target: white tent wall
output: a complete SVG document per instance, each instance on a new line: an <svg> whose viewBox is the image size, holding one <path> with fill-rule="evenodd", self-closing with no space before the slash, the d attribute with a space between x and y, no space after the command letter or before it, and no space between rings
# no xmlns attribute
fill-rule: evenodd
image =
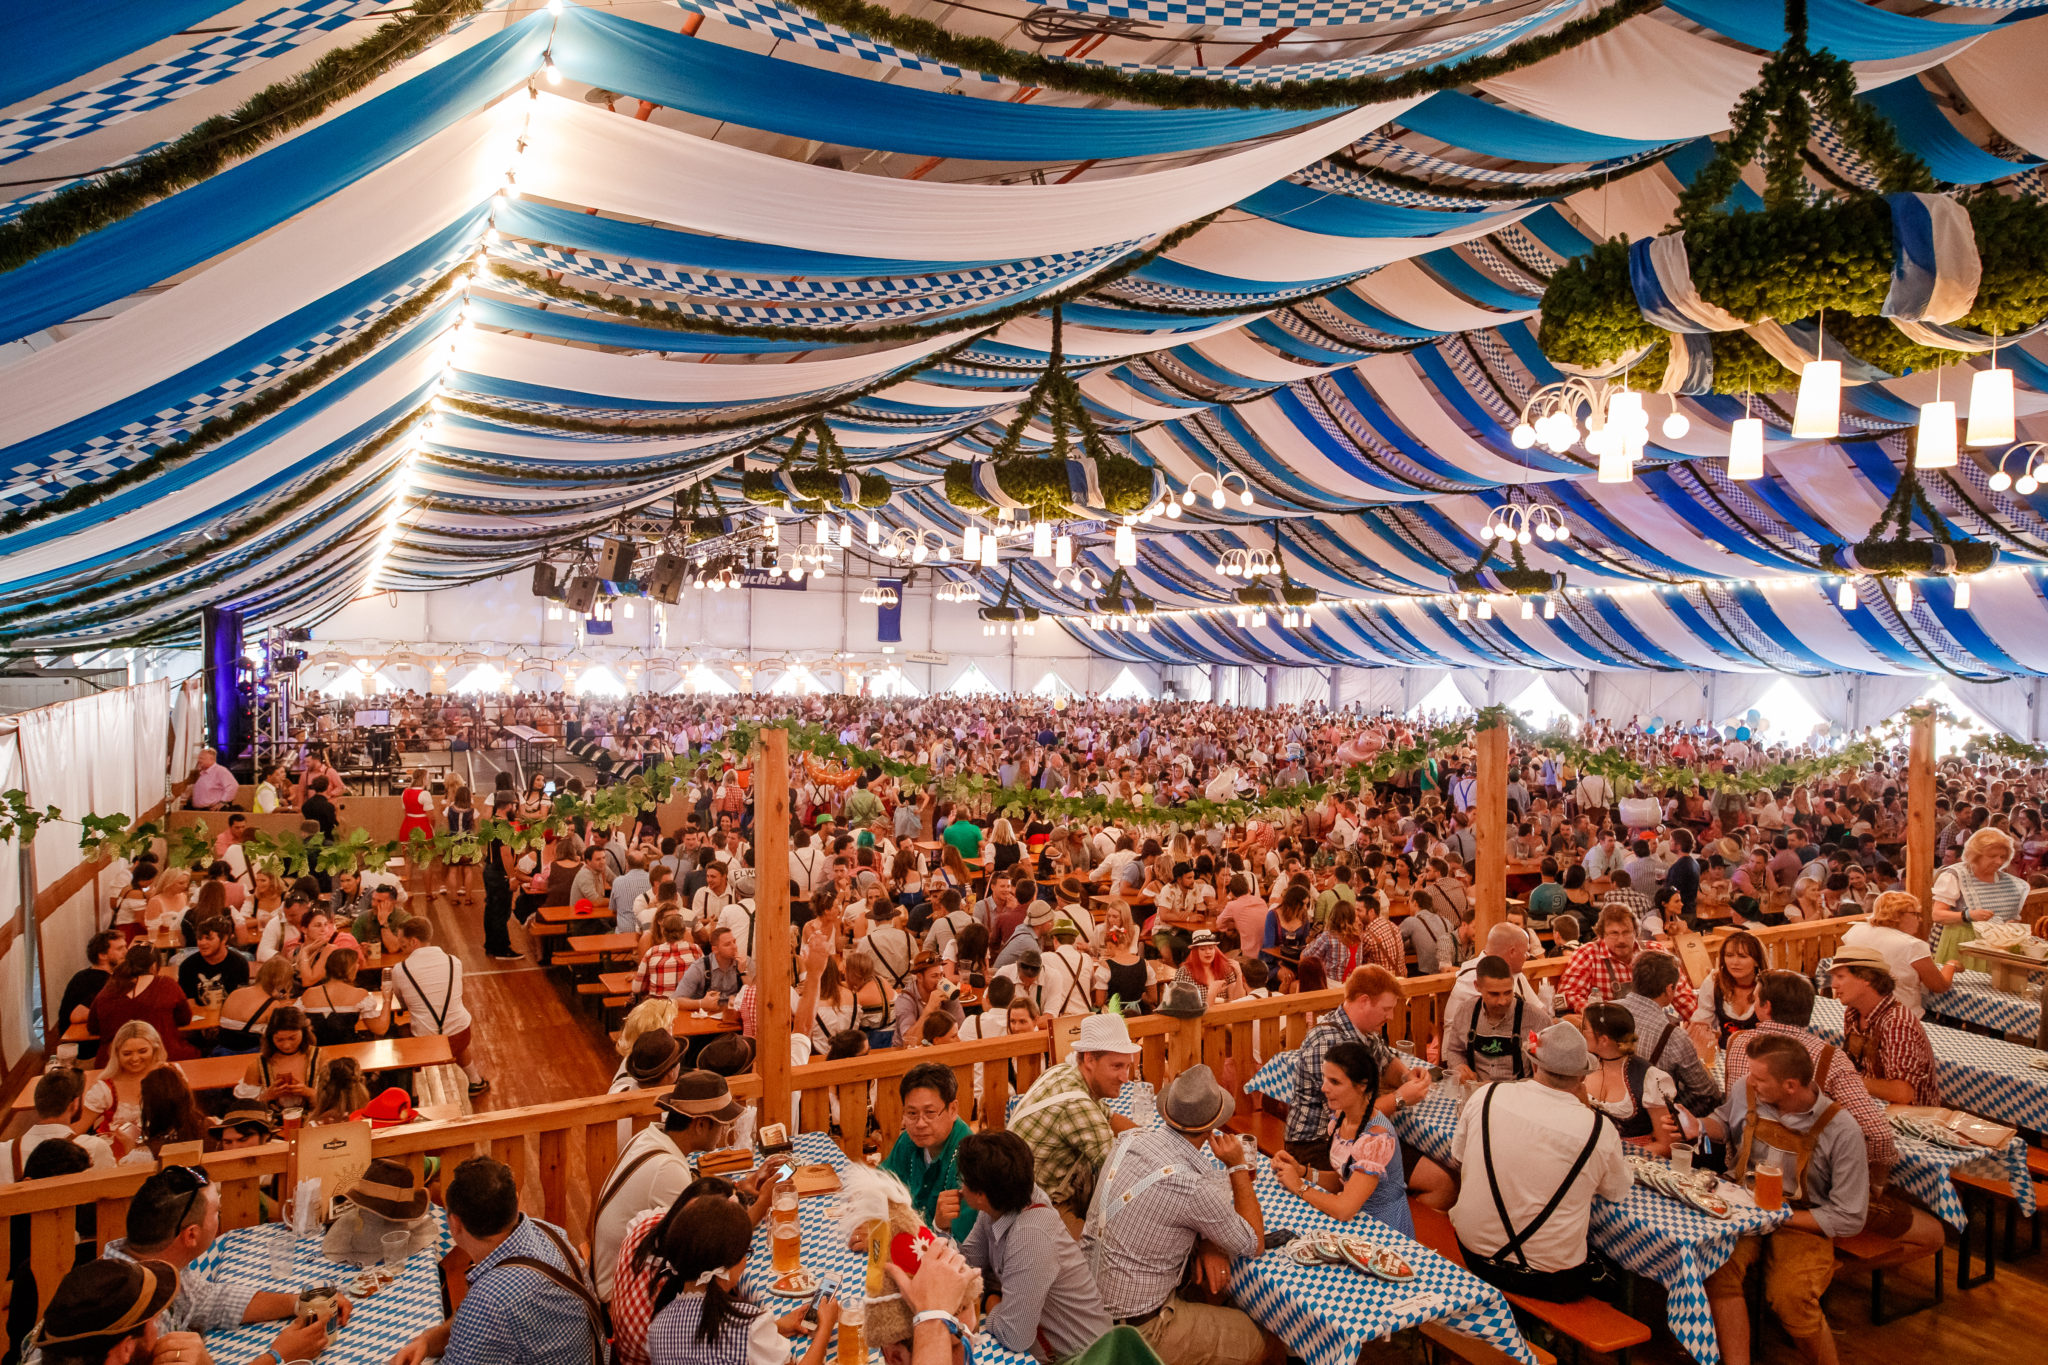
<svg viewBox="0 0 2048 1365"><path fill-rule="evenodd" d="M27 969L30 957L23 902L18 839L0 840L0 945L0 1010L0 1065L10 1069L33 1044L37 1032L32 1028L30 983ZM24 787L17 732L11 727L0 731L0 792Z"/></svg>
<svg viewBox="0 0 2048 1365"><path fill-rule="evenodd" d="M1177 696L1184 701L1205 702L1211 699L1213 686L1212 670L1205 666L1193 665L1167 665L1159 670L1162 687L1170 683L1175 687ZM1353 673L1362 670L1345 670Z"/></svg>
<svg viewBox="0 0 2048 1365"><path fill-rule="evenodd" d="M901 612L901 639L885 657L878 635L878 609L857 601L868 580L836 575L798 590L760 588L721 592L687 590L678 604L665 609L666 639L657 634L654 603L634 600L631 620L615 608L612 635L579 638L577 620L547 620L548 603L532 594L530 574L523 572L427 593L373 594L351 603L315 628L316 645L372 657L401 642L427 654L460 646L495 655L520 647L530 654L608 662L635 652L695 653L715 665L728 654L754 659L788 656L814 658L843 650L870 662L899 665L907 679L925 693L950 688L971 661L1002 691L1029 692L1052 667L1080 691L1101 691L1126 665L1095 655L1054 622L1042 620L1032 636L985 636L974 603L938 603L926 576L907 591ZM1156 694L1161 679L1157 665L1129 664L1139 681ZM914 663L910 653L946 653L945 664Z"/></svg>
<svg viewBox="0 0 2048 1365"><path fill-rule="evenodd" d="M1327 706L1332 701L1333 687L1330 670L1312 668L1277 667L1267 670L1267 693L1272 705L1285 706L1313 703Z"/></svg>

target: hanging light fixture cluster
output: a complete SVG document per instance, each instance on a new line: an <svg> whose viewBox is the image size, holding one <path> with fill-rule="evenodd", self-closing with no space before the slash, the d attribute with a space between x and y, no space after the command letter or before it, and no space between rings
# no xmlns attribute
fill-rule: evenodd
<svg viewBox="0 0 2048 1365"><path fill-rule="evenodd" d="M1088 623L1093 629L1120 632L1150 633L1152 627L1148 616L1131 613L1096 613L1089 616Z"/></svg>
<svg viewBox="0 0 2048 1365"><path fill-rule="evenodd" d="M950 560L950 550L942 538L923 530L899 529L889 534L877 547L876 552L883 559L921 564L931 557L945 563Z"/></svg>
<svg viewBox="0 0 2048 1365"><path fill-rule="evenodd" d="M982 600L979 590L972 582L964 580L947 580L938 587L934 594L936 600L949 603L968 602L978 602Z"/></svg>
<svg viewBox="0 0 2048 1365"><path fill-rule="evenodd" d="M1565 517L1559 509L1548 503L1507 503L1493 509L1477 534L1482 541L1529 546L1536 540L1562 542L1569 539L1571 532Z"/></svg>
<svg viewBox="0 0 2048 1365"><path fill-rule="evenodd" d="M1233 493L1242 507L1251 508L1255 502L1254 495L1245 476L1235 471L1225 470L1219 465L1216 472L1203 471L1196 474L1181 495L1180 501L1183 505L1192 506L1206 484L1211 505L1216 510L1223 510ZM1181 514L1170 506L1165 509L1167 516L1176 518Z"/></svg>
<svg viewBox="0 0 2048 1365"><path fill-rule="evenodd" d="M1249 581L1260 576L1280 573L1281 567L1274 552L1261 548L1227 550L1218 558L1217 571L1225 577L1239 577Z"/></svg>
<svg viewBox="0 0 2048 1365"><path fill-rule="evenodd" d="M1541 445L1552 453L1561 455L1583 440L1586 451L1597 458L1599 483L1627 483L1632 479L1634 466L1644 455L1648 441L1649 420L1642 394L1619 383L1572 377L1537 389L1524 404L1520 420L1509 435L1514 447L1525 450ZM1662 425L1668 440L1683 437L1690 422L1674 405ZM1578 418L1582 408L1586 413L1585 428L1582 433Z"/></svg>
<svg viewBox="0 0 2048 1365"><path fill-rule="evenodd" d="M1994 491L2015 491L2024 496L2032 495L2048 482L2048 443L2031 441L2012 445L1999 457L1998 468L1989 476L1988 485ZM2021 456L2017 476L2008 467L2015 455Z"/></svg>
<svg viewBox="0 0 2048 1365"><path fill-rule="evenodd" d="M886 584L874 583L865 588L859 596L859 600L862 604L883 607L895 606L899 604L900 598L895 588Z"/></svg>
<svg viewBox="0 0 2048 1365"><path fill-rule="evenodd" d="M1071 566L1056 570L1053 577L1054 585L1064 590L1080 593L1090 593L1102 591L1103 582L1095 573L1084 566Z"/></svg>

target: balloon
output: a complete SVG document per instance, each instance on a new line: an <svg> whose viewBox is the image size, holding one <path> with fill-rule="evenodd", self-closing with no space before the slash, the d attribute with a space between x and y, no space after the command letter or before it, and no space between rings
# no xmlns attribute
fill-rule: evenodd
<svg viewBox="0 0 2048 1365"><path fill-rule="evenodd" d="M1752 725L1758 724L1762 718L1760 710L1753 708L1746 713L1746 720Z"/></svg>
<svg viewBox="0 0 2048 1365"><path fill-rule="evenodd" d="M1735 736L1738 740L1746 741L1751 738L1752 731L1749 726L1745 725L1737 728Z"/></svg>
<svg viewBox="0 0 2048 1365"><path fill-rule="evenodd" d="M1660 729L1666 724L1665 719L1660 715L1651 718L1650 726L1654 729Z"/></svg>
<svg viewBox="0 0 2048 1365"><path fill-rule="evenodd" d="M1736 728L1732 725L1723 727L1724 738L1728 739L1732 739L1736 738Z"/></svg>
<svg viewBox="0 0 2048 1365"><path fill-rule="evenodd" d="M1053 709L1057 711L1064 711L1068 705L1068 700L1065 696L1056 697L1053 703Z"/></svg>

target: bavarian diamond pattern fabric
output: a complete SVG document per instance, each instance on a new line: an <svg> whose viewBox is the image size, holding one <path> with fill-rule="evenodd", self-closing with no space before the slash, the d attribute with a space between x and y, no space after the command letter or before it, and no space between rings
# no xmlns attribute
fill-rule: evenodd
<svg viewBox="0 0 2048 1365"><path fill-rule="evenodd" d="M2037 1131L2048 1129L2048 1072L2032 1064L2044 1054L2039 1050L1932 1024L1926 1026L1936 1061L1936 1076L1944 1104L2006 1124ZM1843 1011L1839 1001L1823 997L1816 1001L1811 1028L1830 1042L1841 1042Z"/></svg>
<svg viewBox="0 0 2048 1365"><path fill-rule="evenodd" d="M2030 1038L2035 1035L2041 1016L2041 1001L1992 988L1989 975L1981 972L1959 972L1949 991L1923 997L1927 1012L1957 1023L1976 1025L2001 1034L2023 1034Z"/></svg>
<svg viewBox="0 0 2048 1365"><path fill-rule="evenodd" d="M327 1365L383 1365L413 1337L443 1321L438 1262L451 1245L440 1210L431 1209L439 1234L432 1245L411 1255L399 1279L367 1299L351 1295L354 1306L348 1327L334 1333L320 1359ZM194 1266L210 1274L257 1282L271 1288L324 1284L348 1285L358 1268L324 1257L319 1235L295 1239L285 1224L267 1224L225 1232ZM264 1321L213 1332L206 1337L207 1352L220 1360L249 1361L268 1347L280 1324ZM280 1270L289 1254L290 1273Z"/></svg>
<svg viewBox="0 0 2048 1365"><path fill-rule="evenodd" d="M267 13L235 31L210 37L182 53L136 69L92 89L81 90L0 121L0 164L17 160L53 144L89 133L158 107L286 53L360 17L390 9L385 0L303 0L299 4Z"/></svg>
<svg viewBox="0 0 2048 1365"><path fill-rule="evenodd" d="M696 0L696 7L728 23L823 52L851 56L912 71L930 72L954 78L996 84L1001 78L972 72L944 63L935 62L820 21L799 10L767 0Z"/></svg>
<svg viewBox="0 0 2048 1365"><path fill-rule="evenodd" d="M1324 0L1320 3L1298 3L1293 0L1057 0L1058 7L1069 11L1169 24L1220 25L1247 27L1315 27L1393 23L1463 12L1492 4L1495 0Z"/></svg>
<svg viewBox="0 0 2048 1365"><path fill-rule="evenodd" d="M1985 1179L2009 1181L2021 1214L2031 1219L2036 1207L2036 1192L2028 1166L2027 1143L2017 1136L1998 1152L1966 1150L1940 1146L1894 1133L1900 1161L1891 1170L1891 1183L1912 1196L1943 1222L1963 1231L1969 1221L1953 1177L1960 1170Z"/></svg>

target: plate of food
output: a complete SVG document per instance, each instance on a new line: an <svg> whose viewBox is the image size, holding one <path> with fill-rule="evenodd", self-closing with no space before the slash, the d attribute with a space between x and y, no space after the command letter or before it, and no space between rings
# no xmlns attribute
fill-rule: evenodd
<svg viewBox="0 0 2048 1365"><path fill-rule="evenodd" d="M1376 1246L1354 1237L1346 1244L1347 1252L1354 1257L1353 1263L1369 1274L1381 1279L1396 1283L1402 1283L1413 1280L1417 1273L1407 1259L1391 1248Z"/></svg>
<svg viewBox="0 0 2048 1365"><path fill-rule="evenodd" d="M1342 1245L1343 1240L1340 1235L1333 1233L1320 1233L1312 1237L1310 1241L1319 1261L1329 1264L1342 1265L1349 1263Z"/></svg>
<svg viewBox="0 0 2048 1365"><path fill-rule="evenodd" d="M769 1286L769 1292L776 1297L788 1299L807 1299L818 1293L821 1283L815 1274L800 1269L779 1275Z"/></svg>

